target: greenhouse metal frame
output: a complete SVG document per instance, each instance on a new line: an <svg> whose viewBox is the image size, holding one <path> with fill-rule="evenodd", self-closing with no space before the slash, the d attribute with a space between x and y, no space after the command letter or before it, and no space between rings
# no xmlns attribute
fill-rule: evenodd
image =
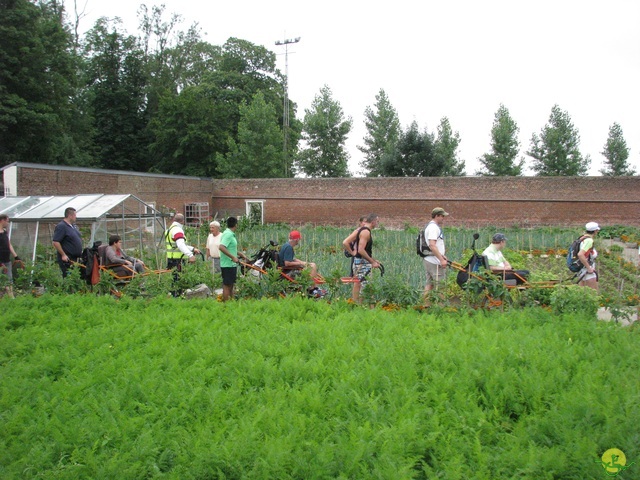
<svg viewBox="0 0 640 480"><path fill-rule="evenodd" d="M7 197L0 198L0 214L7 214L9 218L9 234L13 247L20 256L31 259L34 264L39 256L45 257L56 254L52 244L52 236L56 225L63 219L65 208L75 207L77 216L76 223L82 235L84 247L91 246L98 241L106 244L110 235L118 234L122 239L124 249L137 249L137 254L157 255L159 249L164 248L162 240L168 214L164 214L135 196L130 194L81 194L83 195Z"/></svg>

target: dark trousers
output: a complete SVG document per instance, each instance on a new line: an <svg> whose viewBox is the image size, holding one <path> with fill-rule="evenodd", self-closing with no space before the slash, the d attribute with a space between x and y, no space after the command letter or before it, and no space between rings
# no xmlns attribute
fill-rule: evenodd
<svg viewBox="0 0 640 480"><path fill-rule="evenodd" d="M80 262L81 260L80 258L67 255L70 261L68 262L63 262L61 258L58 254L57 258L57 262L60 268L62 273L62 277L65 278L67 277L70 268L71 268L75 266L72 262Z"/></svg>
<svg viewBox="0 0 640 480"><path fill-rule="evenodd" d="M168 258L167 261L167 269L175 269L173 276L173 281L175 285L178 282L180 274L182 270L183 263L182 259L178 259ZM170 293L175 297L179 296L181 292L175 289Z"/></svg>

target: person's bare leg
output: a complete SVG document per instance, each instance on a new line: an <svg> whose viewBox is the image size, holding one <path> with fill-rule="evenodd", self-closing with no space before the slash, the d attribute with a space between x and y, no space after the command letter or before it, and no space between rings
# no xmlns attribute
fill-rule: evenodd
<svg viewBox="0 0 640 480"><path fill-rule="evenodd" d="M310 268L310 275L312 278L317 276L317 265L314 263L309 262L308 265Z"/></svg>
<svg viewBox="0 0 640 480"><path fill-rule="evenodd" d="M361 301L360 297L361 283L358 281L353 283L352 292L352 299L354 303L358 303L358 305Z"/></svg>
<svg viewBox="0 0 640 480"><path fill-rule="evenodd" d="M224 285L223 283L223 294L222 299L223 301L227 301L233 298L233 285Z"/></svg>
<svg viewBox="0 0 640 480"><path fill-rule="evenodd" d="M584 280L579 283L580 286L585 286L596 290L597 291L599 289L598 280L594 278L588 280Z"/></svg>
<svg viewBox="0 0 640 480"><path fill-rule="evenodd" d="M424 301L424 306L426 307L430 306L430 301L429 296L430 298L430 293L433 289L433 285L430 283L425 286L424 291L423 297Z"/></svg>

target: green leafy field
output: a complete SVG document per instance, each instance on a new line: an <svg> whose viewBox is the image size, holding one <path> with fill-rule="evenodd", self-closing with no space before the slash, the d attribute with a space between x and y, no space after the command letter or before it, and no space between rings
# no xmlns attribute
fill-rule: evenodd
<svg viewBox="0 0 640 480"><path fill-rule="evenodd" d="M605 450L620 448L635 465L617 478L640 478L640 387L637 370L640 360L640 339L637 327L625 328L575 316L555 316L542 309L433 315L410 310L394 312L295 298L234 302L113 299L109 297L49 295L0 300L4 313L0 322L0 479L100 479L312 479L316 478L449 479L607 479L598 461Z"/></svg>

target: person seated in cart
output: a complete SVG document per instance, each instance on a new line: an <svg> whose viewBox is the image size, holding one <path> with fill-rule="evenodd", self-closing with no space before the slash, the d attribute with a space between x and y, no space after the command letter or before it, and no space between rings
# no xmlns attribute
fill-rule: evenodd
<svg viewBox="0 0 640 480"><path fill-rule="evenodd" d="M482 254L486 258L488 263L487 267L494 273L501 275L504 280L515 280L517 285L524 284L529 274L529 270L514 270L510 264L505 258L502 251L506 245L507 237L502 233L496 233L492 239L492 244L485 249Z"/></svg>
<svg viewBox="0 0 640 480"><path fill-rule="evenodd" d="M302 269L309 268L310 274L312 278L317 276L317 267L315 263L302 261L295 257L294 247L301 241L301 235L299 231L294 230L290 232L288 241L281 247L278 258L278 264L284 274L291 276L296 276Z"/></svg>
<svg viewBox="0 0 640 480"><path fill-rule="evenodd" d="M122 248L122 241L120 236L116 235L111 235L109 238L109 244L105 251L105 266L113 270L118 276L127 277L131 277L135 273L140 274L145 272L145 266L143 261L134 257L127 255Z"/></svg>

